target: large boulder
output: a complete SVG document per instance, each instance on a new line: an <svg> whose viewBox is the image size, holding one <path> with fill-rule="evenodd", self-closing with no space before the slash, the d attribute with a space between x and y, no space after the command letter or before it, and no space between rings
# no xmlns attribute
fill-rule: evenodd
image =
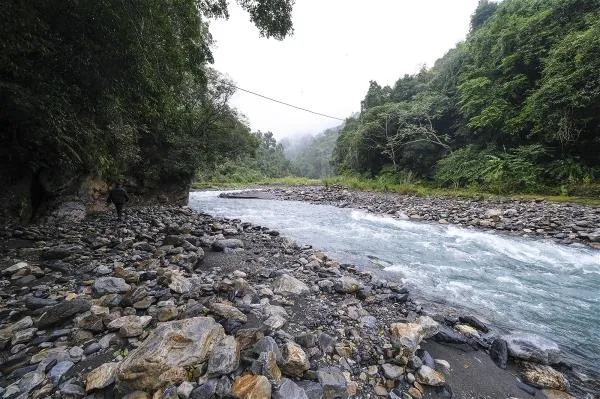
<svg viewBox="0 0 600 399"><path fill-rule="evenodd" d="M207 372L209 375L216 376L228 374L236 370L239 365L240 357L240 351L239 344L233 336L227 336L214 347L209 359Z"/></svg>
<svg viewBox="0 0 600 399"><path fill-rule="evenodd" d="M567 391L569 388L569 383L563 374L549 366L526 362L522 362L521 365L522 369L521 374L524 382L542 389L552 389L562 391Z"/></svg>
<svg viewBox="0 0 600 399"><path fill-rule="evenodd" d="M122 362L117 372L117 382L119 390L123 392L136 390L147 391L154 391L164 386L181 382L186 379L186 368L205 362L212 351L215 344L221 341L225 335L222 326L209 317L197 317L189 319L160 323L147 339Z"/></svg>
<svg viewBox="0 0 600 399"><path fill-rule="evenodd" d="M246 374L235 379L231 388L231 392L234 397L240 399L271 399L271 385L265 376L259 375Z"/></svg>
<svg viewBox="0 0 600 399"><path fill-rule="evenodd" d="M90 310L91 306L90 302L82 298L76 298L72 300L65 300L55 305L45 309L45 312L40 317L37 323L37 327L40 329L44 329L63 322L70 319L75 315Z"/></svg>
<svg viewBox="0 0 600 399"><path fill-rule="evenodd" d="M535 334L529 333L513 333L502 337L503 340L506 341L509 355L514 358L531 361L543 364L553 364L559 362L560 350L557 344L550 340Z"/></svg>

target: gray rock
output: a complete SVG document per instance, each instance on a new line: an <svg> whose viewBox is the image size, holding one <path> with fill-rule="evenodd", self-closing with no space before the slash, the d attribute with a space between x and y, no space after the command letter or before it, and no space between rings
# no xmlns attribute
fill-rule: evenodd
<svg viewBox="0 0 600 399"><path fill-rule="evenodd" d="M189 293L192 288L192 281L179 274L173 274L171 277L171 281L169 287L172 291L176 293L182 294Z"/></svg>
<svg viewBox="0 0 600 399"><path fill-rule="evenodd" d="M36 332L37 332L37 328L33 327L29 328L15 332L12 339L12 344L13 346L17 344L22 343L28 342L34 337Z"/></svg>
<svg viewBox="0 0 600 399"><path fill-rule="evenodd" d="M323 389L320 383L311 381L303 380L297 382L297 385L303 389L304 389L305 393L309 399L323 399Z"/></svg>
<svg viewBox="0 0 600 399"><path fill-rule="evenodd" d="M270 336L265 336L256 343L252 349L255 354L259 355L263 352L272 352L276 354L277 362L281 364L283 362L283 358L282 353L280 349L274 339Z"/></svg>
<svg viewBox="0 0 600 399"><path fill-rule="evenodd" d="M386 363L381 366L385 377L394 380L399 378L403 375L404 371L405 370L401 367L393 364Z"/></svg>
<svg viewBox="0 0 600 399"><path fill-rule="evenodd" d="M60 391L65 397L72 398L82 398L86 395L85 391L82 386L79 385L72 382L67 382L60 387Z"/></svg>
<svg viewBox="0 0 600 399"><path fill-rule="evenodd" d="M227 249L232 249L243 248L244 244L241 240L237 239L224 239L220 240L217 240L211 244L214 251L224 251Z"/></svg>
<svg viewBox="0 0 600 399"><path fill-rule="evenodd" d="M480 320L477 317L473 316L460 316L459 319L461 323L465 323L485 333L489 332L489 328Z"/></svg>
<svg viewBox="0 0 600 399"><path fill-rule="evenodd" d="M281 371L288 376L301 377L310 367L308 357L301 347L294 342L288 341L283 347L283 361L281 365Z"/></svg>
<svg viewBox="0 0 600 399"><path fill-rule="evenodd" d="M349 294L357 292L361 286L360 282L354 278L348 276L344 276L335 281L334 286L335 290L340 293L347 293Z"/></svg>
<svg viewBox="0 0 600 399"><path fill-rule="evenodd" d="M18 383L19 392L22 396L24 394L26 395L33 390L37 388L42 384L45 379L45 374L40 371L35 371L29 373L22 377L22 378Z"/></svg>
<svg viewBox="0 0 600 399"><path fill-rule="evenodd" d="M36 326L40 329L44 329L63 322L70 319L73 315L85 312L89 310L91 306L90 302L82 298L76 298L69 301L65 300L54 306L47 308L38 321Z"/></svg>
<svg viewBox="0 0 600 399"><path fill-rule="evenodd" d="M215 345L212 352L209 357L207 373L212 376L217 376L231 373L236 370L239 365L240 355L240 349L238 343L234 337L230 336L227 336L216 345Z"/></svg>
<svg viewBox="0 0 600 399"><path fill-rule="evenodd" d="M32 296L28 296L26 299L25 304L28 309L33 310L39 309L42 308L49 306L53 306L59 303L55 300L43 298L40 298Z"/></svg>
<svg viewBox="0 0 600 399"><path fill-rule="evenodd" d="M102 389L107 387L115 382L115 378L118 367L118 363L110 362L101 365L89 372L86 377L86 386L85 390L88 392L99 389Z"/></svg>
<svg viewBox="0 0 600 399"><path fill-rule="evenodd" d="M181 383L177 389L177 394L180 399L188 399L190 396L194 388L193 384L187 381L185 381Z"/></svg>
<svg viewBox="0 0 600 399"><path fill-rule="evenodd" d="M557 344L550 340L535 334L529 333L514 333L502 337L503 340L506 341L509 355L514 358L533 361L538 363L547 364L558 363L560 355L560 350Z"/></svg>
<svg viewBox="0 0 600 399"><path fill-rule="evenodd" d="M112 330L119 330L119 335L123 337L135 337L140 335L143 333L143 329L149 324L152 318L151 316L139 316L131 315L129 316L124 316L116 319L109 323L107 327Z"/></svg>
<svg viewBox="0 0 600 399"><path fill-rule="evenodd" d="M218 380L214 379L210 379L205 383L196 388L192 391L190 395L190 399L216 399L216 392Z"/></svg>
<svg viewBox="0 0 600 399"><path fill-rule="evenodd" d="M506 341L499 339L495 339L492 343L489 350L490 356L491 358L497 366L505 370L507 366L508 354L508 347Z"/></svg>
<svg viewBox="0 0 600 399"><path fill-rule="evenodd" d="M337 367L323 367L318 369L317 374L317 378L323 389L323 399L342 398L348 398L347 386L347 382L341 370Z"/></svg>
<svg viewBox="0 0 600 399"><path fill-rule="evenodd" d="M61 361L56 364L50 371L48 374L48 378L54 383L54 385L58 386L61 379L63 375L69 371L75 364L71 361Z"/></svg>
<svg viewBox="0 0 600 399"><path fill-rule="evenodd" d="M95 293L100 295L114 293L125 293L132 289L130 285L126 283L124 279L115 277L99 277L94 281L93 288Z"/></svg>
<svg viewBox="0 0 600 399"><path fill-rule="evenodd" d="M300 295L309 293L310 291L309 287L306 284L292 276L287 274L281 274L273 283L273 291L278 294L285 295Z"/></svg>
<svg viewBox="0 0 600 399"><path fill-rule="evenodd" d="M243 322L247 322L247 316L235 307L231 305L224 303L219 302L209 303L209 309L215 314L225 319Z"/></svg>
<svg viewBox="0 0 600 399"><path fill-rule="evenodd" d="M304 389L303 389L291 380L284 377L281 382L279 388L275 389L273 394L272 399L309 399Z"/></svg>

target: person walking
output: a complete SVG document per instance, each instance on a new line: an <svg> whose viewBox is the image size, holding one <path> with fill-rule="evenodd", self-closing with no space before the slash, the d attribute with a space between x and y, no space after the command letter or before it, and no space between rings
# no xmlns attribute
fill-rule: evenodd
<svg viewBox="0 0 600 399"><path fill-rule="evenodd" d="M117 183L115 187L110 190L106 203L108 204L112 202L116 209L118 220L122 220L122 210L125 203L129 201L129 196L127 192L123 187L121 183Z"/></svg>

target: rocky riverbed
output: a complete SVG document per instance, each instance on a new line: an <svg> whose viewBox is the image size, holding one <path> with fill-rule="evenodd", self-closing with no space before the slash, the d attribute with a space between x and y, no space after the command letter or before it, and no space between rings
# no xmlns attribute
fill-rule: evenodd
<svg viewBox="0 0 600 399"><path fill-rule="evenodd" d="M487 199L477 199L454 197L428 197L348 190L338 186L287 186L282 188L265 187L260 191L252 191L228 195L239 196L256 196L284 200L307 201L316 204L323 204L360 209L373 213L384 214L401 219L495 230L507 234L551 239L563 244L581 243L600 250L600 208L567 203L558 203L535 199L517 200L503 198Z"/></svg>
<svg viewBox="0 0 600 399"><path fill-rule="evenodd" d="M253 398L454 398L526 398L531 396L553 398L594 397L594 383L569 382L568 367L560 362L560 352L554 343L532 335L500 336L470 314L439 315L413 302L405 286L379 279L350 265L342 265L317 250L289 240L270 229L235 220L216 219L183 207L145 207L129 209L121 223L108 214L98 214L79 221L29 226L6 225L0 233L0 398L25 398ZM340 192L341 197L330 201L348 201L355 195ZM281 196L310 196L281 190ZM309 189L318 196L321 189Z"/></svg>

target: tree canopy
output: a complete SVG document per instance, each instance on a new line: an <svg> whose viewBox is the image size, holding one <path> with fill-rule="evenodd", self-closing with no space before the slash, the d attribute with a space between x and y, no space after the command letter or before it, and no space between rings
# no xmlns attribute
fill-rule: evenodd
<svg viewBox="0 0 600 399"><path fill-rule="evenodd" d="M18 0L5 3L0 19L0 160L3 171L15 177L48 169L70 171L77 173L97 173L109 179L132 173L144 181L189 180L199 166L210 165L223 157L253 152L257 145L247 126L227 102L232 93L231 87L220 82L224 79L208 66L213 60L210 48L212 40L208 27L208 17L228 17L227 0L179 0L134 2L123 0L76 1L72 0L44 0L32 2ZM264 37L280 39L292 33L291 12L294 0L238 0Z"/></svg>
<svg viewBox="0 0 600 399"><path fill-rule="evenodd" d="M577 182L589 182L600 177L600 78L597 72L600 66L600 3L594 0L505 0L500 3L481 0L472 17L470 31L466 41L452 49L431 68L401 78L390 88L371 81L358 117L348 121L338 139L334 159L339 171L374 176L391 167L399 180L408 175L423 180L436 180L438 184L449 186L483 185L498 191L535 191Z"/></svg>

